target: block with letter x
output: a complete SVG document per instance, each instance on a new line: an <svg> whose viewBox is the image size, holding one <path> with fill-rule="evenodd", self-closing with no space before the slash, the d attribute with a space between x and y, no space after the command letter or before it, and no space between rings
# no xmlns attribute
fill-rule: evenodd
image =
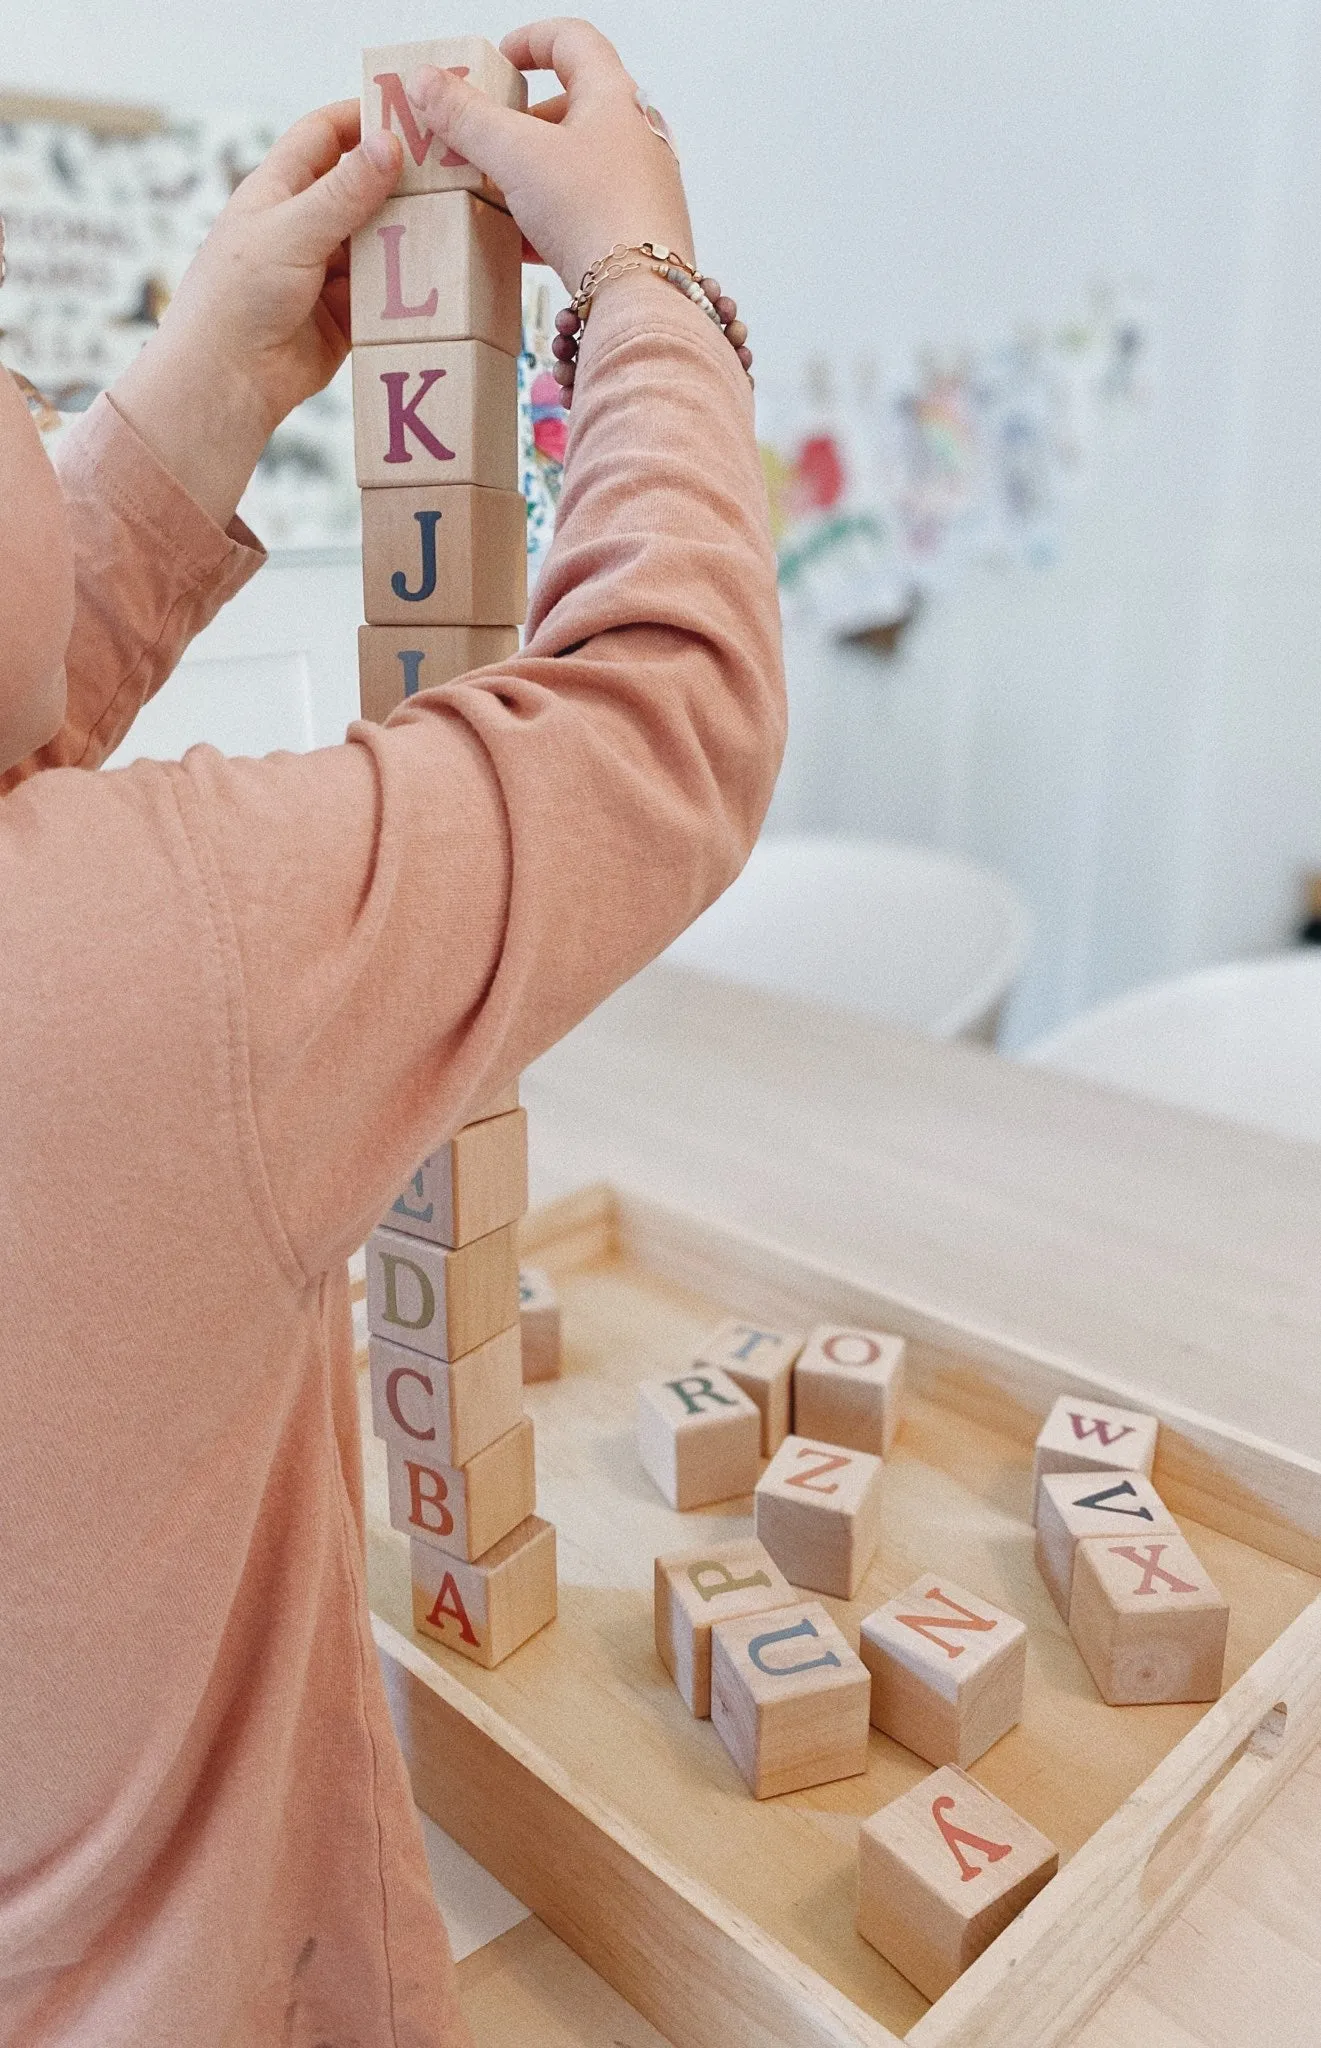
<svg viewBox="0 0 1321 2048"><path fill-rule="evenodd" d="M1151 1477L1159 1428L1156 1416L1070 1396L1058 1399L1036 1439L1033 1475L1033 1522L1041 1478L1055 1472L1135 1471Z"/></svg>
<svg viewBox="0 0 1321 2048"><path fill-rule="evenodd" d="M839 1598L852 1599L870 1565L880 1539L882 1461L875 1456L792 1435L787 1437L757 1484L754 1500L756 1533L792 1584Z"/></svg>
<svg viewBox="0 0 1321 2048"><path fill-rule="evenodd" d="M1035 1563L1060 1613L1068 1620L1076 1547L1082 1539L1104 1535L1131 1540L1178 1533L1177 1524L1149 1480L1138 1472L1048 1474L1041 1480L1037 1495Z"/></svg>
<svg viewBox="0 0 1321 2048"><path fill-rule="evenodd" d="M1076 1546L1069 1614L1071 1634L1103 1698L1111 1705L1202 1702L1220 1697L1229 1614L1228 1605L1181 1534L1166 1534L1133 1536L1119 1542L1110 1537L1086 1537Z"/></svg>
<svg viewBox="0 0 1321 2048"><path fill-rule="evenodd" d="M874 1814L859 1830L858 1929L859 1933L930 2000L937 2000L1056 1873L1059 1851L1041 1832L957 1768L947 1765Z"/></svg>
<svg viewBox="0 0 1321 2048"><path fill-rule="evenodd" d="M971 1765L1021 1719L1028 1633L1020 1620L938 1573L926 1573L862 1621L859 1652L872 1677L871 1721L878 1729L933 1764Z"/></svg>

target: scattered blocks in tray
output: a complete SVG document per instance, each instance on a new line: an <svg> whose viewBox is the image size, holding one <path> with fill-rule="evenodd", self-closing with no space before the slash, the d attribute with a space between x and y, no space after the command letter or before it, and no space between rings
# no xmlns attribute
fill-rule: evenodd
<svg viewBox="0 0 1321 2048"><path fill-rule="evenodd" d="M881 1457L889 1455L899 1418L904 1377L905 1345L901 1337L823 1324L811 1332L794 1367L794 1432L803 1437L816 1438Z"/></svg>
<svg viewBox="0 0 1321 2048"><path fill-rule="evenodd" d="M1081 1539L1104 1535L1135 1540L1155 1535L1178 1534L1176 1522L1147 1478L1138 1472L1110 1474L1049 1473L1041 1479L1036 1498L1036 1565L1060 1613L1068 1620L1076 1547Z"/></svg>
<svg viewBox="0 0 1321 2048"><path fill-rule="evenodd" d="M436 688L480 668L506 660L518 652L519 634L517 626L461 626L393 627L362 625L358 631L359 695L361 717L381 724L403 703L421 691ZM516 1090L512 1106L517 1106Z"/></svg>
<svg viewBox="0 0 1321 2048"><path fill-rule="evenodd" d="M772 1457L788 1433L791 1425L793 1364L802 1346L802 1337L736 1318L719 1325L702 1343L692 1361L692 1369L699 1372L713 1369L724 1372L756 1403L761 1419L761 1456Z"/></svg>
<svg viewBox="0 0 1321 2048"><path fill-rule="evenodd" d="M809 1600L777 1611L718 1622L712 1629L711 1713L714 1726L755 1797L761 1799L863 1773L867 1765L869 1680L865 1669L821 1603Z"/></svg>
<svg viewBox="0 0 1321 2048"><path fill-rule="evenodd" d="M860 1655L871 1676L871 1722L876 1728L933 1764L970 1766L1021 1719L1028 1635L1023 1622L941 1575L928 1572L861 1622Z"/></svg>
<svg viewBox="0 0 1321 2048"><path fill-rule="evenodd" d="M417 1539L410 1543L414 1628L432 1638L489 1669L497 1665L556 1617L556 1546L553 1526L533 1515L475 1562L466 1562Z"/></svg>
<svg viewBox="0 0 1321 2048"><path fill-rule="evenodd" d="M1107 1537L1086 1537L1076 1546L1069 1616L1070 1632L1103 1698L1112 1705L1211 1701L1221 1694L1229 1607L1189 1545L1178 1533L1117 1542Z"/></svg>
<svg viewBox="0 0 1321 2048"><path fill-rule="evenodd" d="M1065 1395L1057 1400L1036 1439L1033 1474L1033 1520L1040 1481L1047 1473L1101 1471L1137 1471L1150 1478L1158 1434L1158 1420L1152 1415Z"/></svg>
<svg viewBox="0 0 1321 2048"><path fill-rule="evenodd" d="M541 1269L525 1267L519 1271L519 1310L521 1334L522 1379L527 1384L559 1377L562 1364L562 1337L559 1299L549 1278Z"/></svg>
<svg viewBox="0 0 1321 2048"><path fill-rule="evenodd" d="M459 1467L516 1426L522 1413L522 1380L519 1330L513 1326L462 1357L446 1363L372 1335L368 1343L374 1430L379 1437L411 1453Z"/></svg>
<svg viewBox="0 0 1321 2048"><path fill-rule="evenodd" d="M755 1487L755 1532L790 1581L799 1587L845 1599L853 1598L875 1554L880 1537L882 1464L879 1457L793 1436L787 1437Z"/></svg>
<svg viewBox="0 0 1321 2048"><path fill-rule="evenodd" d="M857 1927L860 1934L930 2000L937 2000L1056 1873L1059 1853L1043 1834L958 1769L947 1765L874 1814L860 1829Z"/></svg>
<svg viewBox="0 0 1321 2048"><path fill-rule="evenodd" d="M455 1251L382 1227L372 1232L366 1247L368 1325L372 1334L440 1359L452 1361L475 1349L518 1322L518 1279L516 1229L512 1224Z"/></svg>
<svg viewBox="0 0 1321 2048"><path fill-rule="evenodd" d="M755 1537L656 1558L654 1569L654 1625L657 1653L694 1717L707 1718L711 1710L711 1631L716 1622L761 1613L798 1603L800 1597Z"/></svg>
<svg viewBox="0 0 1321 2048"><path fill-rule="evenodd" d="M527 106L526 78L488 40L473 34L421 42L364 49L361 117L363 134L380 129L393 130L403 141L403 166L396 189L401 196L465 188L500 204L501 195L490 179L440 140L420 122L405 93L410 76L424 64L456 72L501 105L523 112Z"/></svg>
<svg viewBox="0 0 1321 2048"><path fill-rule="evenodd" d="M751 1493L757 1482L761 1421L757 1407L726 1373L713 1369L642 1381L637 1392L637 1444L642 1465L673 1509L685 1510Z"/></svg>
<svg viewBox="0 0 1321 2048"><path fill-rule="evenodd" d="M469 1561L476 1561L536 1510L534 1428L526 1417L460 1467L447 1465L416 1450L406 1450L388 1439L386 1444L391 1524L412 1538Z"/></svg>
<svg viewBox="0 0 1321 2048"><path fill-rule="evenodd" d="M517 1107L505 1115L487 1118L464 1127L446 1144L425 1159L392 1206L387 1219L390 1228L455 1250L520 1219L526 1210L528 1184L526 1111Z"/></svg>

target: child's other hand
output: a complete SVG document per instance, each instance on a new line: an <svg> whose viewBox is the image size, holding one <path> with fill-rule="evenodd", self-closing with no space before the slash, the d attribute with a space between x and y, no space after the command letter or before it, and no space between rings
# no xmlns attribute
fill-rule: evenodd
<svg viewBox="0 0 1321 2048"><path fill-rule="evenodd" d="M426 125L496 182L527 241L574 291L586 269L617 243L660 242L693 261L692 232L677 161L669 146L652 131L635 98L636 88L611 43L585 20L553 18L510 33L500 45L505 57L522 70L554 69L565 91L524 115L498 105L458 78L428 65L405 84Z"/></svg>

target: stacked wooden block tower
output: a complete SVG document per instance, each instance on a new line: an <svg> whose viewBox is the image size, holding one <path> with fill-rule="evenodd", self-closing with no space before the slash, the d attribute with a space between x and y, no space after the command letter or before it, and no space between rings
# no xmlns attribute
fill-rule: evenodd
<svg viewBox="0 0 1321 2048"><path fill-rule="evenodd" d="M362 715L383 720L403 699L516 651L526 595L524 506L518 490L517 357L521 344L521 235L486 179L417 124L404 84L422 63L456 70L506 105L526 106L524 77L479 37L365 51L362 129L394 127L405 147L398 194L353 241L351 267L357 479L362 487L365 623L359 631ZM517 1224L527 1202L526 1118L515 1086L423 1162L367 1245L367 1304L374 1426L386 1443L391 1523L409 1535L416 1627L482 1664L494 1666L555 1615L555 1530L537 1516L533 1425L523 1412Z"/></svg>
<svg viewBox="0 0 1321 2048"><path fill-rule="evenodd" d="M758 1800L865 1772L873 1728L937 1768L859 1829L858 1930L929 1997L938 1998L1056 1872L1059 1852L1043 1834L969 1775L970 1768L1021 1720L1029 1651L1025 1622L939 1571L927 1571L855 1623L823 1602L853 1602L881 1544L884 1470L901 1413L905 1364L903 1340L877 1331L821 1326L808 1337L736 1320L713 1331L676 1376L644 1381L637 1392L640 1461L673 1508L690 1509L752 1493L755 1533L656 1558L654 1595L656 1651L693 1716L709 1719ZM1036 1563L1103 1698L1112 1705L1213 1700L1221 1690L1228 1609L1151 1484L1156 1418L1087 1400L1061 1398L1037 1437L1033 1476Z"/></svg>

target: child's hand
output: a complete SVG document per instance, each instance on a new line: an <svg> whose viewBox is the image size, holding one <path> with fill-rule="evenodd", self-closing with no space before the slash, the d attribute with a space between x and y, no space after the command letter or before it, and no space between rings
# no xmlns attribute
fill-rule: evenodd
<svg viewBox="0 0 1321 2048"><path fill-rule="evenodd" d="M358 102L345 101L308 115L287 132L233 195L186 274L157 333L113 388L114 403L182 484L222 525L228 522L270 433L295 406L331 381L349 347L347 238L385 202L396 182L403 153L396 137L380 134L358 147Z"/></svg>
<svg viewBox="0 0 1321 2048"><path fill-rule="evenodd" d="M532 109L535 119L500 106L453 75L428 66L407 82L410 97L430 128L498 184L527 242L574 291L587 268L617 243L635 246L644 240L661 243L694 261L691 229L676 157L650 126L635 98L636 88L608 39L584 20L551 19L511 33L500 44L505 57L522 70L554 69L565 93Z"/></svg>

